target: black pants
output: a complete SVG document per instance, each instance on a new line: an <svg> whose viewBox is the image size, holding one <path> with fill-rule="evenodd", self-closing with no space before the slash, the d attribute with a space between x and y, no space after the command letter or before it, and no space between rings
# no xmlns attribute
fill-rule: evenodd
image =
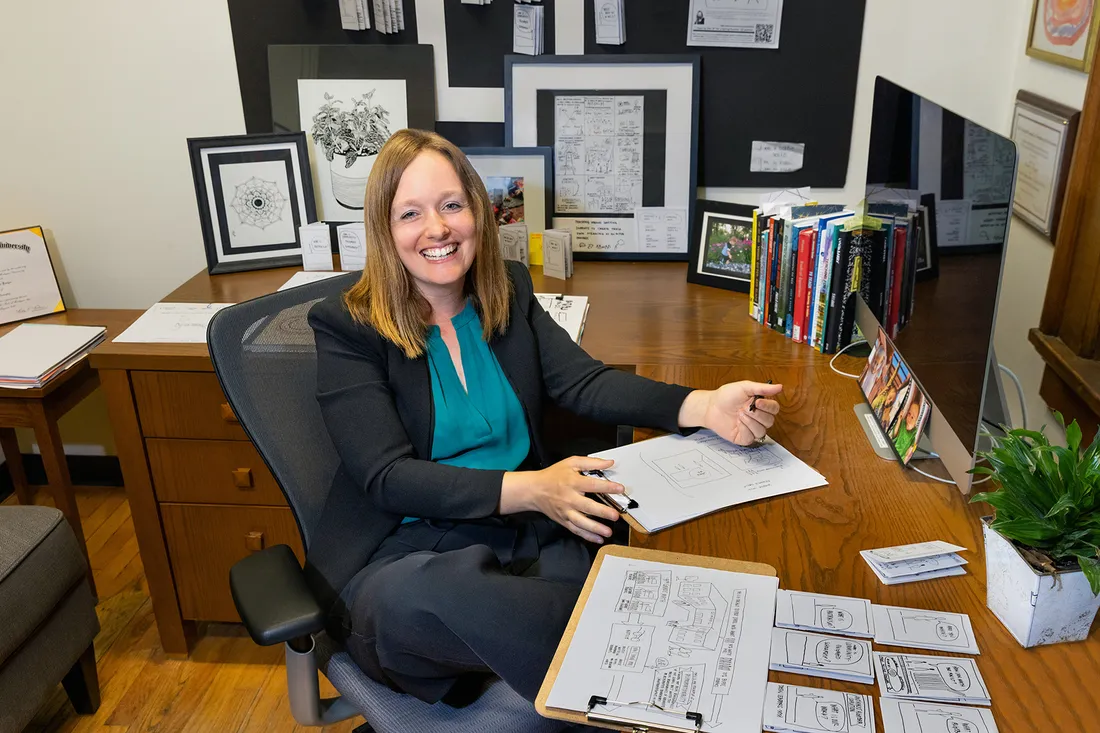
<svg viewBox="0 0 1100 733"><path fill-rule="evenodd" d="M463 674L495 673L524 698L534 701L590 568L591 556L586 543L542 515L463 522L417 522L403 525L387 538L343 593L348 614L344 622L349 631L346 645L352 658L372 678L430 703L440 700Z"/></svg>

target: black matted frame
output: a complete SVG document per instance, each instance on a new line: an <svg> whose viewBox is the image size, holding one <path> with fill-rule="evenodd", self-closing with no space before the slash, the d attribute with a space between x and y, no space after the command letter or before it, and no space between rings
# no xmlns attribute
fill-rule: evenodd
<svg viewBox="0 0 1100 733"><path fill-rule="evenodd" d="M754 207L749 205L705 200L696 200L689 243L689 255L687 275L688 282L747 294L750 290L752 261L751 252L756 243L751 241L751 230ZM745 220L750 230L750 269L743 279L730 275L713 274L704 271L702 260L705 254L704 245L708 227L703 226L710 216L721 218L735 218L739 220Z"/></svg>
<svg viewBox="0 0 1100 733"><path fill-rule="evenodd" d="M316 209L305 132L191 138L187 141L209 274L217 274L298 265L302 262L299 226L316 221ZM203 152L211 149L227 149L220 164L282 160L286 165L293 232L293 238L280 243L234 248L230 241L226 212L222 204L220 171L212 168L210 182L214 190L214 202L209 199L207 188L207 180L203 164ZM253 254L258 256L234 261L221 260L221 256ZM292 157L297 161L298 169L295 176ZM240 148L240 152L231 152L233 148Z"/></svg>
<svg viewBox="0 0 1100 733"><path fill-rule="evenodd" d="M692 71L690 117L688 123L690 134L689 154L686 162L688 166L688 188L686 206L689 221L694 219L697 186L701 68L701 57L697 54L641 54L633 55L520 56L512 55L505 57L505 143L509 146L514 144L515 121L513 107L514 90L513 85L515 68L519 66L562 66L577 65L602 66L612 68L635 67L642 73L638 78L615 84L597 74L593 74L590 83L580 86L571 81L536 87L536 92L547 89L610 94L623 93L639 89L659 89L643 74L646 67L690 66ZM607 253L575 251L574 258L578 260L677 261L688 260L691 244L689 240L687 253ZM667 189L664 193L664 206L670 206ZM595 215L581 218L617 218L612 216ZM677 112L666 104L666 116ZM626 219L633 216L619 215Z"/></svg>
<svg viewBox="0 0 1100 733"><path fill-rule="evenodd" d="M540 233L546 229L551 228L552 212L554 197L554 183L552 159L552 147L541 147L505 148L483 147L463 147L462 152L469 158L493 158L502 160L537 157L544 159L542 167L544 196L544 221L536 228L528 227L529 234ZM526 221L527 183L525 180L524 187L525 215Z"/></svg>

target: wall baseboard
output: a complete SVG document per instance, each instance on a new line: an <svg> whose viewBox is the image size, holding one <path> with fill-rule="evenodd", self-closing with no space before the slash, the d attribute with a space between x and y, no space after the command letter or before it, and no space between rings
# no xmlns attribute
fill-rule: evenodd
<svg viewBox="0 0 1100 733"><path fill-rule="evenodd" d="M116 456L96 455L78 455L66 455L72 484L79 486L91 486L120 487L124 485L119 461ZM37 454L22 454L22 459L28 482L33 486L41 486L46 484L47 480L41 457ZM14 488L8 466L6 462L0 466L0 501L9 495Z"/></svg>

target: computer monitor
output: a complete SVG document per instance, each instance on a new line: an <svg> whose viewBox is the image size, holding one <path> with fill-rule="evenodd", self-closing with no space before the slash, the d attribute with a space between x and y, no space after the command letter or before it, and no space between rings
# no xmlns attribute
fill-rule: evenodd
<svg viewBox="0 0 1100 733"><path fill-rule="evenodd" d="M927 210L924 244L919 250L909 321L893 336L894 344L934 405L925 433L933 451L962 490L967 493L983 419L995 425L1004 421L1003 396L993 349L994 326L1011 212L1017 160L1014 142L884 78L876 78L867 166L866 193L869 208L877 202L904 201L914 208ZM857 305L856 321L865 337L874 341L880 323L861 300Z"/></svg>

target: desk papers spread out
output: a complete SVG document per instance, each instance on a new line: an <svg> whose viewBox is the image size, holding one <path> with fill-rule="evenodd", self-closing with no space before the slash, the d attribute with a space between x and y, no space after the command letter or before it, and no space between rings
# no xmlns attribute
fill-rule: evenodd
<svg viewBox="0 0 1100 733"><path fill-rule="evenodd" d="M558 294L534 293L540 305L564 328L575 343L580 343L588 312L589 305L587 296L575 296Z"/></svg>
<svg viewBox="0 0 1100 733"><path fill-rule="evenodd" d="M779 733L875 733L874 703L871 696L830 690L774 683L769 682L764 711L764 730Z"/></svg>
<svg viewBox="0 0 1100 733"><path fill-rule="evenodd" d="M879 701L885 733L999 733L991 711L978 708L925 702L912 702L882 697Z"/></svg>
<svg viewBox="0 0 1100 733"><path fill-rule="evenodd" d="M874 640L877 644L928 649L939 651L980 654L968 614L879 605L873 605L875 629Z"/></svg>
<svg viewBox="0 0 1100 733"><path fill-rule="evenodd" d="M772 640L770 654L770 670L869 684L874 684L871 643L863 640L812 633L788 629L774 628L772 632Z"/></svg>
<svg viewBox="0 0 1100 733"><path fill-rule="evenodd" d="M79 326L56 324L25 324L18 326L0 338L0 387L25 389L38 388L80 360L92 348L103 340L106 328L96 326Z"/></svg>
<svg viewBox="0 0 1100 733"><path fill-rule="evenodd" d="M975 660L970 658L914 655L874 652L875 666L882 698L896 698L937 702L954 702L977 705L990 706L991 702L988 691Z"/></svg>
<svg viewBox="0 0 1100 733"><path fill-rule="evenodd" d="M216 312L233 304L227 303L169 303L161 302L155 304L143 314L121 334L113 340L117 343L206 343L206 333L210 320Z"/></svg>
<svg viewBox="0 0 1100 733"><path fill-rule="evenodd" d="M301 271L293 274L283 285L278 288L279 292L292 288L313 283L334 277L347 274L346 272L338 271Z"/></svg>
<svg viewBox="0 0 1100 733"><path fill-rule="evenodd" d="M769 437L759 447L743 447L730 443L709 430L701 430L690 436L668 435L597 453L596 457L614 459L615 465L603 472L606 478L623 484L626 496L638 504L628 512L647 532L654 532L676 524L732 506L769 497L828 485L824 477ZM617 503L627 500L611 493L608 497Z"/></svg>
<svg viewBox="0 0 1100 733"><path fill-rule="evenodd" d="M760 730L767 679L770 628L773 618L777 578L619 557L606 555L547 700L547 707L584 712L592 695L607 697L608 704L594 707L592 714L659 726L686 726L685 713L698 711L704 718L703 730L725 733L756 733Z"/></svg>
<svg viewBox="0 0 1100 733"><path fill-rule="evenodd" d="M783 628L789 628L869 638L875 636L875 623L870 601L865 599L783 590L778 590L775 626Z"/></svg>

